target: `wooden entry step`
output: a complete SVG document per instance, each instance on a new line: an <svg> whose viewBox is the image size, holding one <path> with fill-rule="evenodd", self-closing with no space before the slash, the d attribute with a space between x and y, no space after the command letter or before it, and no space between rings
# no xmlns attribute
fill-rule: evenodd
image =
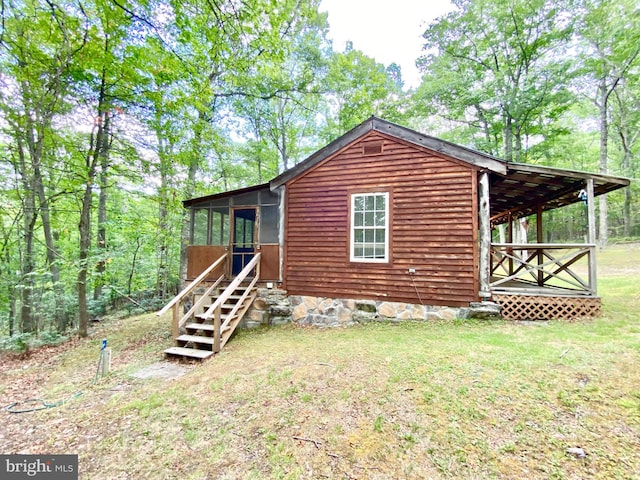
<svg viewBox="0 0 640 480"><path fill-rule="evenodd" d="M204 350L191 348L179 347L172 347L164 351L165 354L170 356L187 357L196 359L203 360L212 356L214 352L210 350Z"/></svg>
<svg viewBox="0 0 640 480"><path fill-rule="evenodd" d="M179 336L176 340L179 343L188 343L208 345L211 346L214 342L214 338L206 336L198 335L192 335L184 334Z"/></svg>
<svg viewBox="0 0 640 480"><path fill-rule="evenodd" d="M214 325L212 324L196 323L191 323L185 326L186 330L190 331L194 331L213 332L214 330ZM221 334L222 334L229 330L230 328L231 327L226 327L221 330Z"/></svg>

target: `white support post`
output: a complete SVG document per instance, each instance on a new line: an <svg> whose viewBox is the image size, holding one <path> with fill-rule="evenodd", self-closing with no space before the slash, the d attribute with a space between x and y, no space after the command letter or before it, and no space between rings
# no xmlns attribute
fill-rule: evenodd
<svg viewBox="0 0 640 480"><path fill-rule="evenodd" d="M593 179L588 179L586 187L587 195L587 205L588 227L588 232L587 243L591 244L595 244L596 240L596 232L595 209L595 204L594 183Z"/></svg>
<svg viewBox="0 0 640 480"><path fill-rule="evenodd" d="M491 295L490 290L490 261L491 239L489 189L489 174L485 172L480 173L479 186L479 256L479 295L481 300L485 301L489 299Z"/></svg>
<svg viewBox="0 0 640 480"><path fill-rule="evenodd" d="M596 248L594 247L596 240L596 226L594 182L593 179L588 179L586 184L587 198L588 235L587 238L587 242L590 246L589 261L589 286L594 295L597 295L596 253Z"/></svg>

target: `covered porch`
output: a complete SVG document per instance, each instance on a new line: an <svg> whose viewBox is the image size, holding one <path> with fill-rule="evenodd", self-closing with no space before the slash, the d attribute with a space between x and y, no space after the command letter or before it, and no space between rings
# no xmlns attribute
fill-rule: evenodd
<svg viewBox="0 0 640 480"><path fill-rule="evenodd" d="M505 173L482 172L479 183L480 199L480 296L482 300L492 300L501 305L503 318L515 320L592 317L600 314L601 300L597 292L595 197L629 185L629 179L531 165L508 163ZM586 212L587 226L584 242L560 243L544 243L544 212L577 203L583 204ZM522 225L531 217L535 218L535 241L530 243L526 230Z"/></svg>
<svg viewBox="0 0 640 480"><path fill-rule="evenodd" d="M282 200L281 189L272 191L267 183L260 185L183 201L183 205L190 210L190 235L186 259L186 282L196 278L213 264L224 257L219 269L227 280L235 278L256 255L260 254L261 281L282 282L282 253L281 230L283 229ZM204 280L215 280L218 272L211 272Z"/></svg>

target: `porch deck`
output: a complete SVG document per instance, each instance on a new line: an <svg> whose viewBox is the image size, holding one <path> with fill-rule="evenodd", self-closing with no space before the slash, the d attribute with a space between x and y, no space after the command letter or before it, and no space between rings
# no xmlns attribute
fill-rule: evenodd
<svg viewBox="0 0 640 480"><path fill-rule="evenodd" d="M493 299L502 306L502 318L513 320L573 319L583 317L595 317L600 314L601 300L596 293L595 260L595 244L499 244L492 244L491 255L491 271L490 290Z"/></svg>

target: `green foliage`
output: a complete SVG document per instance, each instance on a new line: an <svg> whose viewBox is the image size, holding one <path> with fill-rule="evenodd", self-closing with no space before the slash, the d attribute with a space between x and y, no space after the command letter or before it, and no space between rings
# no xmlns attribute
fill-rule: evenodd
<svg viewBox="0 0 640 480"><path fill-rule="evenodd" d="M412 96L411 114L429 124L445 138L506 159L557 167L626 176L636 178L638 169L638 141L640 137L639 96L640 13L635 2L627 0L595 0L551 2L546 0L516 1L457 0L453 11L432 23L424 33L426 53L418 61L425 75L422 83ZM612 194L611 210L603 216L610 221L600 225L599 236L606 239L608 232L629 237L637 230L638 200L634 185L623 192ZM554 221L547 226L559 237L573 236L570 216L569 225L558 221L571 212L554 212Z"/></svg>
<svg viewBox="0 0 640 480"><path fill-rule="evenodd" d="M259 80L252 87L250 83L246 92L234 98L233 109L242 120L246 143L240 146L244 158L251 162L246 164L248 176L256 179L255 183L262 183L297 163L318 146L313 142L309 145L309 139L319 130L315 116L323 107L322 93L325 89L328 56L326 35L327 25L326 14L317 13L318 2L314 1L298 2L299 15L288 25L289 36L280 40L280 47L286 55L267 58L252 69Z"/></svg>
<svg viewBox="0 0 640 480"><path fill-rule="evenodd" d="M30 347L30 343L33 337L33 333L22 333L9 337L0 337L0 351L7 351L19 353L23 353L27 352Z"/></svg>
<svg viewBox="0 0 640 480"><path fill-rule="evenodd" d="M572 99L567 87L570 76L570 64L563 51L572 34L572 25L566 15L568 2L486 0L458 0L454 11L432 23L424 34L426 55L420 58L419 63L425 75L415 97L417 114L428 115L438 114L464 125L470 131L468 138L476 148L516 161L525 160L525 138L551 132L544 125L557 118L567 107Z"/></svg>
<svg viewBox="0 0 640 480"><path fill-rule="evenodd" d="M457 0L455 11L433 23L425 33L426 53L420 60L425 80L415 92L404 92L401 69L395 64L385 66L349 45L343 52L334 52L327 37L327 15L319 12L320 0L249 0L242 2L157 1L123 3L101 0L44 3L31 0L3 2L0 43L0 176L5 179L0 188L0 334L74 330L82 311L78 287L86 288L88 317L101 317L115 309L126 311L154 309L179 288L181 241L187 231L182 221L184 199L265 182L373 114L423 130L430 124L445 138L492 153L537 164L589 170L598 169L598 110L590 99L594 78L619 79L610 102L610 173L638 176L640 73L634 51L638 44L638 10L631 0L582 1L578 2ZM611 233L621 238L639 235L638 184L610 197ZM579 207L552 213L553 238L580 238L583 230ZM98 244L97 230L105 232L104 244Z"/></svg>
<svg viewBox="0 0 640 480"><path fill-rule="evenodd" d="M330 141L373 115L397 122L402 121L404 95L401 88L402 84L399 67L393 66L388 70L385 66L368 57L348 44L345 51L341 53L333 53L328 69L326 82L331 93L328 98L328 105L329 113L327 121L327 126L323 133L323 137L326 141Z"/></svg>

